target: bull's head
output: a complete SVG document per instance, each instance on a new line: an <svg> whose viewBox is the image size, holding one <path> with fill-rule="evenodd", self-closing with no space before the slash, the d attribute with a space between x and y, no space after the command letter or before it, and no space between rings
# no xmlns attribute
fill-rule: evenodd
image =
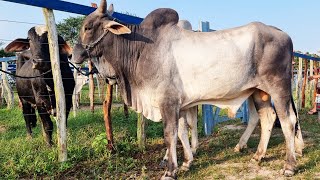
<svg viewBox="0 0 320 180"><path fill-rule="evenodd" d="M38 26L31 28L28 32L28 38L26 39L19 38L15 40L6 46L5 51L10 52L20 52L25 50L30 49L29 57L27 59L33 60L32 61L34 70L35 69L44 70L48 70L50 67L50 59L49 48L48 39L47 37L48 33L45 26ZM58 36L58 41L60 53L71 54L71 49L64 40L61 36Z"/></svg>
<svg viewBox="0 0 320 180"><path fill-rule="evenodd" d="M84 62L87 58L92 57L101 57L101 56L109 53L106 51L106 47L112 47L112 43L113 43L111 34L119 35L126 34L130 34L131 30L125 26L115 21L113 17L110 16L113 11L113 6L111 5L107 11L106 9L107 5L106 0L101 0L100 6L92 13L86 17L84 21L80 30L79 42L74 46L73 50L72 61L75 63L80 64ZM103 57L108 59L110 57Z"/></svg>

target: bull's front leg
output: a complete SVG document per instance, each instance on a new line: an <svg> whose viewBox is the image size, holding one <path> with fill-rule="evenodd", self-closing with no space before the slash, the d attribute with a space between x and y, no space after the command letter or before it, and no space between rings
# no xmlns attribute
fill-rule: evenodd
<svg viewBox="0 0 320 180"><path fill-rule="evenodd" d="M161 108L161 113L164 125L164 140L168 150L168 162L167 167L168 169L162 177L161 179L176 179L177 175L178 166L177 162L176 143L177 145L178 124L178 117L179 111L177 105L171 102L166 102Z"/></svg>
<svg viewBox="0 0 320 180"><path fill-rule="evenodd" d="M188 171L191 166L191 164L193 160L193 155L195 155L198 146L198 142L197 121L197 106L190 108L187 110L180 112L180 116L178 128L178 136L182 144L184 152L184 161L181 167L181 170ZM160 165L162 167L166 166L168 159L168 148L164 157ZM190 146L188 131L189 127L190 128L191 134L191 149Z"/></svg>
<svg viewBox="0 0 320 180"><path fill-rule="evenodd" d="M45 107L47 113L51 114L52 112L52 106L50 97L49 92L48 93L47 87L42 87L40 83L40 86L33 86L33 91L35 96L36 106L39 107Z"/></svg>

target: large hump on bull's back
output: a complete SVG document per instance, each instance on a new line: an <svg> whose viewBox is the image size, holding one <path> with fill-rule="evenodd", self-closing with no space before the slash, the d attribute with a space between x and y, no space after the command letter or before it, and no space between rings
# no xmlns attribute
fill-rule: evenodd
<svg viewBox="0 0 320 180"><path fill-rule="evenodd" d="M149 29L156 29L160 27L166 25L171 24L173 25L178 23L179 19L178 13L175 10L167 8L160 8L158 9L157 9L148 14L144 20L141 24L141 27Z"/></svg>

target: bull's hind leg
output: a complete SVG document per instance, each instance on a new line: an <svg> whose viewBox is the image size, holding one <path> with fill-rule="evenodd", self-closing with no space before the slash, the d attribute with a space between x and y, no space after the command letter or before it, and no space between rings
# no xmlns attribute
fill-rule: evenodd
<svg viewBox="0 0 320 180"><path fill-rule="evenodd" d="M187 117L187 113L185 110L184 112L180 112L180 115L178 131L178 136L182 144L184 152L184 161L181 167L181 170L187 171L190 167L193 160L193 155L190 146L189 138L188 133Z"/></svg>
<svg viewBox="0 0 320 180"><path fill-rule="evenodd" d="M36 121L37 121L36 117L35 110L28 102L22 101L21 100L22 104L23 115L26 123L27 135L28 138L32 138L32 128L36 126Z"/></svg>
<svg viewBox="0 0 320 180"><path fill-rule="evenodd" d="M198 139L197 122L197 116L198 110L196 105L195 107L189 108L189 109L186 113L187 122L191 132L191 150L194 156L196 153L196 151L199 145Z"/></svg>
<svg viewBox="0 0 320 180"><path fill-rule="evenodd" d="M38 107L38 112L40 116L42 123L42 129L43 135L47 144L47 145L51 147L53 144L52 140L53 124L51 120L50 115L47 111L45 107Z"/></svg>
<svg viewBox="0 0 320 180"><path fill-rule="evenodd" d="M259 143L258 148L254 156L253 155L253 160L260 161L261 161L261 159L265 157L266 152L268 144L271 134L273 126L274 123L276 118L276 114L272 106L271 105L271 101L269 96L265 93L261 91L257 91L252 95L255 105L255 106L258 112L261 124L261 138ZM264 95L268 97L264 99L262 95Z"/></svg>
<svg viewBox="0 0 320 180"><path fill-rule="evenodd" d="M259 116L257 112L256 108L253 101L253 98L250 96L248 99L249 116L249 120L248 125L245 131L241 137L238 143L234 149L235 152L240 152L242 149L247 148L247 144L248 140L250 137L252 133L256 127L259 121Z"/></svg>
<svg viewBox="0 0 320 180"><path fill-rule="evenodd" d="M283 172L285 176L291 176L295 173L294 172L296 166L295 145L295 134L296 116L294 112L293 105L291 99L291 94L284 94L286 95L279 94L275 94L277 95L272 95L275 107L279 118L286 143L286 162L284 166Z"/></svg>

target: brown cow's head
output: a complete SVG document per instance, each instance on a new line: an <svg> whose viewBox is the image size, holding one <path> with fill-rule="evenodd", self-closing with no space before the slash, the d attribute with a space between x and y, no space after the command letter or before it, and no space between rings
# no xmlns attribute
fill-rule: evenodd
<svg viewBox="0 0 320 180"><path fill-rule="evenodd" d="M74 46L73 56L72 61L78 64L83 63L88 56L95 57L102 57L103 52L106 48L101 47L110 47L113 42L110 38L111 38L110 33L117 35L130 34L131 30L125 26L113 20L114 19L110 16L110 12L113 12L113 8L112 4L107 12L106 7L107 5L106 0L102 0L99 7L94 12L87 16L82 25L80 31L80 35L78 44ZM111 40L105 40L109 38ZM102 44L103 41L103 46Z"/></svg>
<svg viewBox="0 0 320 180"><path fill-rule="evenodd" d="M50 67L50 58L48 40L47 36L48 34L45 26L38 26L31 28L28 32L28 38L26 39L19 38L15 40L6 46L5 51L10 52L20 52L25 50L30 49L30 51L31 55L29 59L32 60L34 70L35 69L44 70L48 70ZM63 39L61 36L58 36L58 40L60 51L60 53L71 54L71 49Z"/></svg>

